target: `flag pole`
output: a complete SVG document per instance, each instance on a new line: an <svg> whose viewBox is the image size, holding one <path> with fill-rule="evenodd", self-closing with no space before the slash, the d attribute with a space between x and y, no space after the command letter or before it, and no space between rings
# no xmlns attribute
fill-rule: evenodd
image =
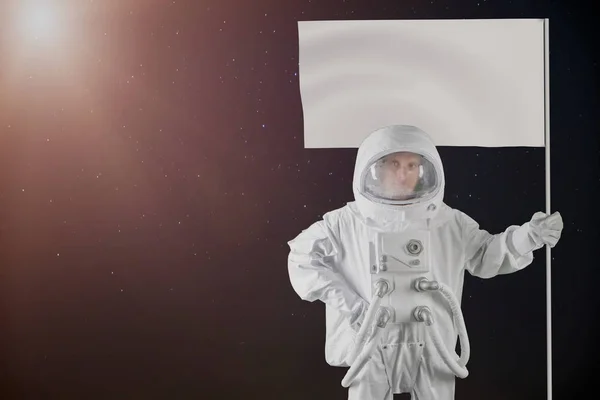
<svg viewBox="0 0 600 400"><path fill-rule="evenodd" d="M547 17L544 21L544 63L545 69L544 73L545 81L544 85L545 109L545 168L545 188L546 214L551 215L550 160L550 105L549 82L550 78L549 71L549 20ZM546 294L547 316L547 399L552 400L552 317L551 294L551 249L549 245L546 246Z"/></svg>

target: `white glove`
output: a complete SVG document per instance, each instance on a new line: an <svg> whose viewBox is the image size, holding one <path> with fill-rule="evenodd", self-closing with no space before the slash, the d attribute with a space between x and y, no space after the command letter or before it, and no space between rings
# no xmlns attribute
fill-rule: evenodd
<svg viewBox="0 0 600 400"><path fill-rule="evenodd" d="M542 212L536 212L530 221L513 231L512 236L512 244L519 255L523 255L547 245L553 248L560 239L562 230L564 226L562 218L558 211L550 215Z"/></svg>

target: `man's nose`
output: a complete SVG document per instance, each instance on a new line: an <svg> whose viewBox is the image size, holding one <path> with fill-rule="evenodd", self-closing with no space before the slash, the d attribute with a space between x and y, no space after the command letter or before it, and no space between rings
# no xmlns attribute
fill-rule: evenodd
<svg viewBox="0 0 600 400"><path fill-rule="evenodd" d="M400 182L404 182L405 181L407 176L406 172L403 168L399 168L396 172L396 176L397 178Z"/></svg>

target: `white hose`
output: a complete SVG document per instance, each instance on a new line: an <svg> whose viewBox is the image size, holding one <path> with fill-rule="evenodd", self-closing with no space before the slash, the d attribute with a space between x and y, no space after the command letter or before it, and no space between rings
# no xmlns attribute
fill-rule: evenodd
<svg viewBox="0 0 600 400"><path fill-rule="evenodd" d="M366 364L369 360L375 349L379 343L379 340L384 330L385 329L376 325L374 335L367 345L363 349L356 360L352 364L350 368L347 372L341 383L343 387L347 388L351 385L358 374Z"/></svg>
<svg viewBox="0 0 600 400"><path fill-rule="evenodd" d="M390 288L388 282L384 280L380 280L375 285L375 292L353 346L348 356L347 361L350 367L342 381L342 386L346 388L350 386L359 373L367 363L378 344L385 327L391 316L389 311L384 307L380 308L379 306L384 295L387 294ZM366 346L367 337L367 333L374 324L374 334ZM373 323L379 312L379 321L375 324Z"/></svg>
<svg viewBox="0 0 600 400"><path fill-rule="evenodd" d="M439 287L438 291L442 294L449 304L453 314L454 319L457 325L457 328L460 341L461 353L458 363L462 366L466 366L470 357L470 345L463 315L460 307L456 298L449 287L442 283L438 283Z"/></svg>
<svg viewBox="0 0 600 400"><path fill-rule="evenodd" d="M427 326L427 331L436 349L444 362L448 367L457 377L462 378L466 378L468 375L468 371L464 365L460 365L456 358L458 357L453 357L448 350L443 342L441 337L436 328L434 324L430 324L432 325Z"/></svg>
<svg viewBox="0 0 600 400"><path fill-rule="evenodd" d="M427 307L419 307L426 315L422 318L426 325L428 334L442 359L451 371L459 378L466 378L469 373L466 366L470 356L470 345L463 315L457 300L450 288L442 283L424 280L423 285L426 289L419 289L420 285L417 281L417 290L438 290L450 306L457 327L461 348L461 356L456 355L455 351L450 352L443 341L441 336L435 326L432 313ZM377 288L355 340L354 344L348 356L347 361L351 366L342 381L342 387L349 387L370 358L378 343L387 321L376 325L374 335L366 346L367 335L377 314L383 296L387 291L386 281L376 283Z"/></svg>
<svg viewBox="0 0 600 400"><path fill-rule="evenodd" d="M436 349L444 362L448 367L457 377L464 378L468 376L468 372L466 365L470 356L470 345L462 312L457 300L450 288L442 283L434 281L430 281L425 278L421 278L415 282L415 288L419 291L439 291L450 306L455 323L457 327L461 348L461 356L459 357L454 351L450 352L443 342L442 338L434 325L433 315L431 311L428 307L421 307L417 308L415 316L420 320L426 324L428 333Z"/></svg>
<svg viewBox="0 0 600 400"><path fill-rule="evenodd" d="M364 319L355 339L355 343L350 352L347 359L347 364L352 365L354 361L363 348L367 340L367 334L372 325L383 296L381 292L383 285L387 285L387 282L381 281L377 283L375 293L372 298L372 300L368 308Z"/></svg>

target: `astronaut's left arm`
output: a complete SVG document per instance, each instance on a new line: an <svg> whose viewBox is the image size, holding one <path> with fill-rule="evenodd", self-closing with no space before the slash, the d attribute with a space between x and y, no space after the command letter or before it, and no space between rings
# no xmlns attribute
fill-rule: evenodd
<svg viewBox="0 0 600 400"><path fill-rule="evenodd" d="M499 275L512 273L521 270L531 264L533 260L533 252L547 244L554 247L558 241L563 227L562 218L558 212L549 216L542 212L535 213L530 221L520 226L516 225L509 226L503 233L493 234L479 228L479 224L466 214L459 212L459 221L462 228L462 234L465 256L465 267L472 275L482 278L490 278Z"/></svg>

